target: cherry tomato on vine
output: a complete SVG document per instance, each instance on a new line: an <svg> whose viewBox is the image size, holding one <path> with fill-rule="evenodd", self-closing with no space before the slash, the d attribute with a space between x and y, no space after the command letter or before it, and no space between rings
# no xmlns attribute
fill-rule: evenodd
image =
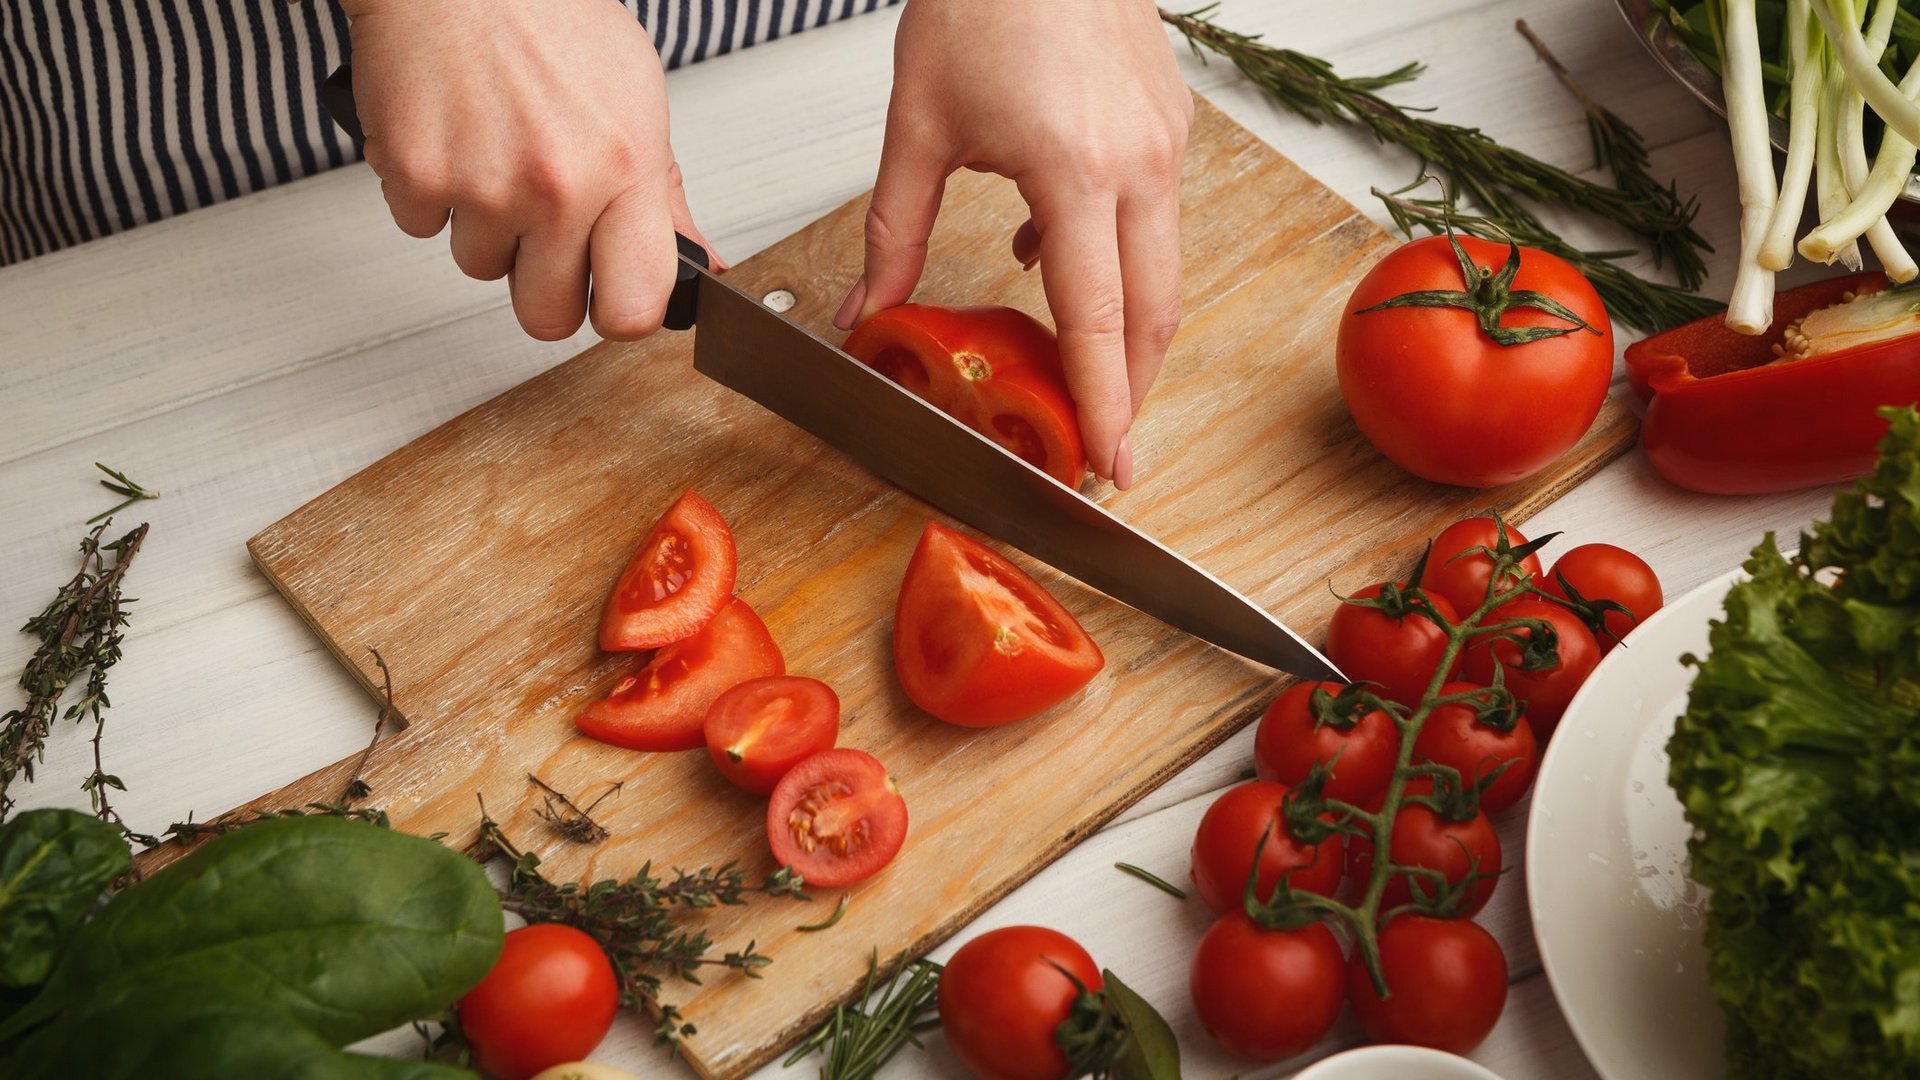
<svg viewBox="0 0 1920 1080"><path fill-rule="evenodd" d="M1429 761L1454 768L1469 786L1507 762L1511 763L1480 796L1480 807L1488 814L1497 814L1518 802L1532 784L1537 765L1538 751L1535 735L1524 714L1517 718L1511 730L1503 733L1479 719L1479 711L1470 705L1448 704L1434 708L1426 718L1414 746L1415 761ZM1479 689L1471 683L1449 683L1441 689L1445 697Z"/></svg>
<svg viewBox="0 0 1920 1080"><path fill-rule="evenodd" d="M1055 1037L1082 990L1097 992L1104 986L1100 971L1084 948L1065 934L1038 926L1012 926L989 931L961 945L942 970L937 995L940 1023L950 1046L970 1072L983 1080L1063 1080L1070 1072L1069 1060Z"/></svg>
<svg viewBox="0 0 1920 1080"><path fill-rule="evenodd" d="M720 695L709 708L702 724L708 752L717 769L740 789L767 796L789 769L813 754L832 748L837 738L840 714L839 697L825 683L807 677L779 675L759 678L740 683Z"/></svg>
<svg viewBox="0 0 1920 1080"><path fill-rule="evenodd" d="M907 805L882 764L866 752L849 748L835 748L811 755L787 771L772 791L767 813L767 834L776 861L799 872L806 884L827 888L848 886L875 875L891 861L903 845L908 826Z"/></svg>
<svg viewBox="0 0 1920 1080"><path fill-rule="evenodd" d="M1575 547L1562 555L1539 585L1545 591L1573 603L1610 601L1624 607L1627 611L1603 610L1599 627L1591 617L1587 621L1604 656L1635 627L1663 606L1664 596L1658 577L1645 561L1623 548L1606 544L1589 544Z"/></svg>
<svg viewBox="0 0 1920 1080"><path fill-rule="evenodd" d="M550 1066L583 1058L601 1042L611 1025L618 1005L619 986L612 964L594 937L562 923L528 925L505 934L501 954L488 974L455 1005L461 1026L481 1069L504 1080L524 1080Z"/></svg>
<svg viewBox="0 0 1920 1080"><path fill-rule="evenodd" d="M1506 688L1521 702L1538 741L1545 745L1572 698L1599 662L1600 650L1593 634L1575 613L1555 602L1521 598L1491 612L1483 625L1489 626L1515 619L1537 619L1549 623L1554 630L1556 659L1545 669L1528 671L1523 668L1524 652L1521 646L1505 636L1477 640L1467 648L1464 666L1466 679L1480 685L1492 685L1496 663L1502 670ZM1517 637L1530 640L1533 632L1524 628L1513 632Z"/></svg>
<svg viewBox="0 0 1920 1080"><path fill-rule="evenodd" d="M726 523L717 510L697 493L688 489L646 534L606 599L599 634L600 648L611 652L652 649L689 638L701 630L726 605L735 585L737 555L734 540Z"/></svg>
<svg viewBox="0 0 1920 1080"><path fill-rule="evenodd" d="M1326 709L1336 712L1344 685L1330 682L1298 683L1279 695L1264 712L1255 737L1254 761L1257 778L1294 786L1305 780L1316 763L1330 762L1330 777L1323 791L1326 797L1358 805L1377 796L1386 787L1396 764L1400 739L1392 717L1377 709L1360 713L1345 729L1315 713L1315 692L1322 692Z"/></svg>
<svg viewBox="0 0 1920 1080"><path fill-rule="evenodd" d="M1451 524L1434 538L1422 584L1430 594L1436 593L1446 598L1457 612L1467 615L1478 610L1487 597L1495 561L1485 552L1465 553L1481 547L1489 552L1496 549L1500 533L1496 531L1494 518L1476 517ZM1535 584L1540 582L1541 564L1537 554L1529 554L1515 567L1519 572L1531 575ZM1502 522L1509 547L1517 548L1529 542L1518 530ZM1515 584L1512 578L1501 583L1503 589Z"/></svg>
<svg viewBox="0 0 1920 1080"><path fill-rule="evenodd" d="M1606 310L1590 283L1569 263L1548 252L1462 237L1433 237L1413 240L1387 255L1357 286L1340 320L1336 357L1341 392L1360 430L1389 458L1411 473L1441 483L1485 488L1513 482L1544 468L1577 442L1591 424L1604 400L1613 368L1613 339ZM1476 321L1490 314L1505 336L1536 327L1563 332L1537 340L1502 345ZM1451 306L1379 306L1433 291L1456 293L1477 310ZM1504 266L1514 259L1511 279Z"/></svg>
<svg viewBox="0 0 1920 1080"><path fill-rule="evenodd" d="M1347 969L1347 991L1360 1024L1371 1040L1423 1046L1463 1055L1482 1042L1501 1016L1508 992L1508 965L1501 946L1486 930L1470 920L1403 915L1390 920L1377 935L1382 968L1391 996L1381 999L1357 950Z"/></svg>
<svg viewBox="0 0 1920 1080"><path fill-rule="evenodd" d="M1260 900L1269 896L1284 875L1292 889L1331 896L1338 887L1344 870L1342 838L1337 834L1315 845L1298 841L1284 823L1283 805L1290 789L1282 784L1256 780L1227 789L1208 809L1199 824L1191 852L1191 880L1204 901L1218 913L1240 908L1257 848L1261 857L1257 891Z"/></svg>
<svg viewBox="0 0 1920 1080"><path fill-rule="evenodd" d="M1448 643L1446 631L1422 611L1397 605L1391 610L1343 601L1336 609L1330 621L1327 643L1327 657L1353 681L1377 684L1372 688L1382 697L1409 706L1417 704L1439 666ZM1427 600L1442 617L1450 622L1457 618L1455 609L1445 598L1429 592ZM1386 584L1374 584L1360 590L1350 599L1382 602Z"/></svg>
<svg viewBox="0 0 1920 1080"><path fill-rule="evenodd" d="M1481 875L1474 885L1469 903L1456 914L1468 917L1482 910L1495 890L1502 864L1500 841L1484 809L1465 821L1446 818L1424 805L1403 801L1393 823L1390 856L1395 866L1421 868L1442 873L1449 885L1458 885L1472 872ZM1373 870L1374 844L1364 836L1349 837L1347 875L1357 895L1365 891ZM1384 911L1411 902L1413 895L1407 874L1395 872L1387 879L1380 910ZM1406 795L1432 793L1431 781L1417 777L1407 783ZM1434 883L1421 879L1422 892L1430 896L1435 892Z"/></svg>
<svg viewBox="0 0 1920 1080"><path fill-rule="evenodd" d="M1208 1034L1229 1051L1262 1062L1278 1061L1308 1049L1331 1029L1341 1010L1345 993L1341 947L1324 924L1316 922L1295 930L1271 930L1260 927L1243 911L1233 910L1220 917L1200 940L1190 971L1190 990L1197 1014Z"/></svg>
<svg viewBox="0 0 1920 1080"><path fill-rule="evenodd" d="M704 745L703 723L710 706L723 692L749 679L785 673L784 659L761 618L742 600L732 596L718 614L693 636L659 649L640 669L618 682L606 698L588 704L576 718L576 725L585 735L615 745L645 751L694 750Z"/></svg>

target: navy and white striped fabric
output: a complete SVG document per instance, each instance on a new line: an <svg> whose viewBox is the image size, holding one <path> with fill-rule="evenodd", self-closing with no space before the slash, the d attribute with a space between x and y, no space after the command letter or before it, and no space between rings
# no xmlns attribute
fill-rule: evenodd
<svg viewBox="0 0 1920 1080"><path fill-rule="evenodd" d="M320 107L317 85L342 61L348 25L337 4L322 0L0 0L0 266L354 161L358 153ZM656 47L670 70L902 0L619 0L651 30Z"/></svg>

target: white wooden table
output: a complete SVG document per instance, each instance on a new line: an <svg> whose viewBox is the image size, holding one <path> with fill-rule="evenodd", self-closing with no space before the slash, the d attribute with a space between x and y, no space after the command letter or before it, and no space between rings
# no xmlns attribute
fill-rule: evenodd
<svg viewBox="0 0 1920 1080"><path fill-rule="evenodd" d="M114 673L106 762L131 788L114 801L136 827L156 832L190 812L205 817L357 751L369 731L370 703L246 560L245 538L394 448L593 343L589 333L543 345L519 334L501 285L462 279L438 241L411 241L391 226L370 171L356 166L0 271L0 622L16 625L38 610L71 570L84 519L109 505L91 463L104 460L165 493L121 518L154 523L128 592L139 597L125 659ZM1594 0L1343 0L1228 0L1218 18L1365 74L1420 59L1430 70L1394 95L1574 168L1591 164L1583 116L1511 28L1524 15L1591 90L1644 132L1659 172L1702 199L1701 228L1719 247L1711 290L1729 281L1737 213L1723 127L1655 69L1609 4ZM881 142L896 13L870 15L672 75L675 146L701 226L737 261L870 185ZM1282 1076L1359 1039L1349 1019L1307 1057L1259 1069L1217 1050L1199 1028L1186 994L1187 964L1208 916L1111 869L1120 858L1182 880L1194 825L1212 797L1250 763L1251 729L1170 782L987 913L955 941L996 925L1038 921L1067 931L1154 1001L1176 1026L1191 1077ZM1738 500L1692 496L1666 486L1635 452L1550 508L1528 530L1624 544L1645 555L1674 596L1736 564L1764 530L1796 531L1827 505L1827 492ZM1501 832L1512 874L1481 919L1505 945L1515 985L1499 1027L1473 1056L1506 1078L1592 1076L1540 972L1518 871L1525 807L1508 814ZM1415 163L1351 130L1314 127L1279 112L1225 63L1203 64L1180 50L1189 84L1379 220L1368 187L1404 183ZM85 806L86 732L60 727L24 804ZM643 1023L624 1018L598 1055L648 1075L668 1075ZM961 1075L939 1049L899 1059L889 1076ZM28 638L0 634L0 670L15 672L30 654ZM1573 231L1573 239L1617 244L1620 238Z"/></svg>

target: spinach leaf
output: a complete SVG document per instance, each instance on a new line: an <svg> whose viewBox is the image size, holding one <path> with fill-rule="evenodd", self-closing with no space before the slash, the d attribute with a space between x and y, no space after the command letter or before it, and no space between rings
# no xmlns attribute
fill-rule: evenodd
<svg viewBox="0 0 1920 1080"><path fill-rule="evenodd" d="M44 981L63 942L113 880L131 870L131 861L120 830L84 812L62 809L41 809L21 813L0 828L0 989L34 988Z"/></svg>
<svg viewBox="0 0 1920 1080"><path fill-rule="evenodd" d="M261 822L215 839L155 877L116 896L98 917L75 932L38 997L0 1025L0 1075L19 1078L84 1076L101 1080L157 1076L448 1077L465 1073L423 1063L379 1061L342 1053L334 1048L441 1011L485 974L501 948L502 918L496 894L476 864L435 842L337 818L315 816Z"/></svg>

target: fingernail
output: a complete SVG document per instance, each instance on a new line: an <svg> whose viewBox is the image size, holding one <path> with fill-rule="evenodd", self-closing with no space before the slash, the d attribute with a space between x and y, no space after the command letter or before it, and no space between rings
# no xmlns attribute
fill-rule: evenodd
<svg viewBox="0 0 1920 1080"><path fill-rule="evenodd" d="M715 272L720 273L731 269L731 263L717 251L710 250L715 266Z"/></svg>
<svg viewBox="0 0 1920 1080"><path fill-rule="evenodd" d="M865 302L867 291L867 283L863 274L852 286L834 316L833 323L837 328L844 331L851 330L857 317Z"/></svg>
<svg viewBox="0 0 1920 1080"><path fill-rule="evenodd" d="M1113 480L1117 489L1126 490L1132 486L1134 469L1130 440L1130 436L1123 436L1116 454L1113 471Z"/></svg>

